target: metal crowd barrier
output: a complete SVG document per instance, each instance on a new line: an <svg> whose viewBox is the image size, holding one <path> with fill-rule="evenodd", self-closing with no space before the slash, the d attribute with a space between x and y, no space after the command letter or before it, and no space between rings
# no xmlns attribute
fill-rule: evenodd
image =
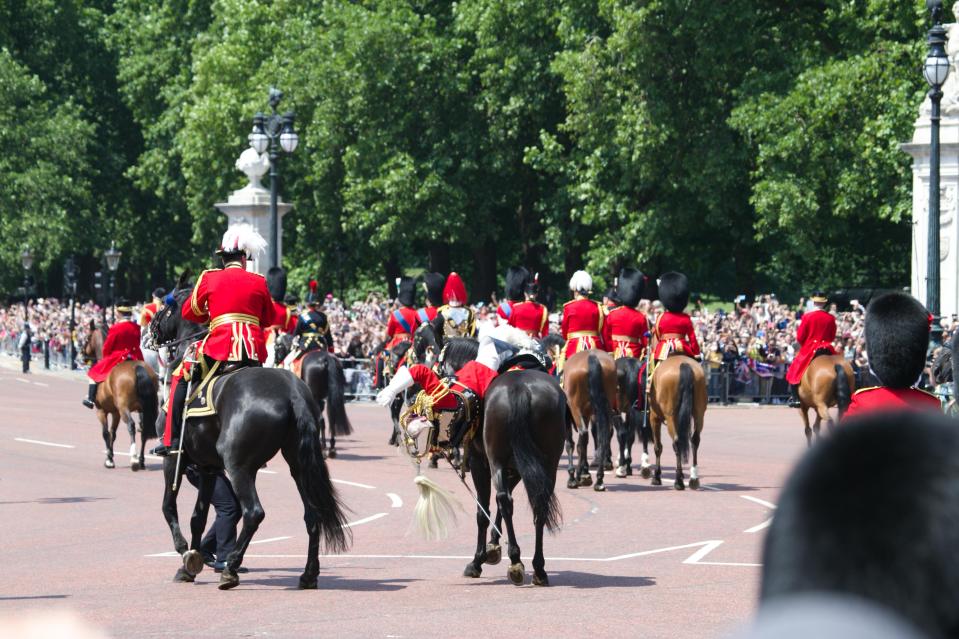
<svg viewBox="0 0 959 639"><path fill-rule="evenodd" d="M374 360L367 358L341 358L340 361L343 367L346 380L346 389L345 396L348 401L373 401L376 394L373 384Z"/></svg>
<svg viewBox="0 0 959 639"><path fill-rule="evenodd" d="M48 370L53 369L69 369L71 363L69 345L64 350L55 346L51 347L50 342L34 339L30 351L30 367L38 366ZM0 353L13 357L20 361L21 355L17 337L6 336L0 342Z"/></svg>

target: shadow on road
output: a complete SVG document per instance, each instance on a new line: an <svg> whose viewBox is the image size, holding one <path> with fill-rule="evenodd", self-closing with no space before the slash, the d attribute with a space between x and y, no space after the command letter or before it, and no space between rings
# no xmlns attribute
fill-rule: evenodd
<svg viewBox="0 0 959 639"><path fill-rule="evenodd" d="M111 500L114 498L104 497L78 496L76 497L54 497L40 498L35 500L15 501L0 501L0 506L4 505L25 504L55 504L84 503L98 501Z"/></svg>
<svg viewBox="0 0 959 639"><path fill-rule="evenodd" d="M56 599L65 599L69 597L69 595L34 595L32 596L0 596L0 601L12 601L33 600Z"/></svg>
<svg viewBox="0 0 959 639"><path fill-rule="evenodd" d="M421 580L415 579L360 579L320 574L319 581L319 590L343 590L361 592L381 592L396 591L405 589L409 583ZM241 575L239 588L243 589L246 586L268 586L272 588L283 588L289 590L297 590L299 583L298 576L268 577L252 579ZM209 582L202 585L216 586L216 582Z"/></svg>
<svg viewBox="0 0 959 639"><path fill-rule="evenodd" d="M653 578L638 576L606 575L573 571L549 571L547 562L547 571L550 582L550 587L586 589L609 588L628 588L654 586L656 582ZM505 574L494 575L487 566L483 573L483 578L476 580L470 580L461 584L466 587L481 586L492 586L504 588L513 587L506 578ZM527 587L533 587L530 583L531 571L527 567Z"/></svg>

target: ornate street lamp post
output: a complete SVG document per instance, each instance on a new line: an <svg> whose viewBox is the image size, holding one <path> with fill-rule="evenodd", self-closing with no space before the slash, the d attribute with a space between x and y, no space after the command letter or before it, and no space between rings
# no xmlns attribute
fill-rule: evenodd
<svg viewBox="0 0 959 639"><path fill-rule="evenodd" d="M295 150L298 144L298 136L293 127L295 118L293 112L289 111L280 116L277 111L277 107L282 99L282 92L271 87L269 93L269 102L272 112L269 116L259 112L253 117L253 129L248 138L251 147L259 154L269 151L270 167L270 267L278 266L278 212L277 208L278 196L278 176L277 165L280 149L289 154Z"/></svg>
<svg viewBox="0 0 959 639"><path fill-rule="evenodd" d="M23 306L24 310L24 322L28 321L29 276L29 273L34 261L34 256L28 245L21 253L21 262L24 272L23 288L24 290Z"/></svg>
<svg viewBox="0 0 959 639"><path fill-rule="evenodd" d="M928 94L931 102L930 123L930 174L929 187L926 300L927 308L934 317L931 332L931 340L933 344L941 344L942 328L940 322L940 119L940 105L943 94L942 87L949 73L949 61L945 49L947 38L946 31L942 24L942 14L943 8L941 0L927 0L926 5L930 12L933 24L927 38L929 49L923 68L923 74L930 87Z"/></svg>
<svg viewBox="0 0 959 639"><path fill-rule="evenodd" d="M115 274L119 264L120 257L122 256L122 252L116 249L115 242L111 241L111 246L104 254L110 274L110 303L113 308L112 315L114 323L116 320L115 295Z"/></svg>

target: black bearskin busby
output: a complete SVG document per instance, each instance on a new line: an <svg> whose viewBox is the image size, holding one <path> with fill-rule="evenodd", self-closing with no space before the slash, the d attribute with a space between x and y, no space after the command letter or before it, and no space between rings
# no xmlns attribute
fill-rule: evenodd
<svg viewBox="0 0 959 639"><path fill-rule="evenodd" d="M866 309L865 324L865 336L869 365L872 371L883 385L893 388L907 388L915 384L925 366L930 330L929 314L922 304L906 293L896 292L881 295L872 300Z"/></svg>
<svg viewBox="0 0 959 639"><path fill-rule="evenodd" d="M684 274L676 272L668 272L663 274L660 278L658 286L659 299L667 310L674 313L682 313L687 305L689 297L689 287L687 278Z"/></svg>
<svg viewBox="0 0 959 639"><path fill-rule="evenodd" d="M161 300L166 297L167 293L166 289L162 287L157 287L159 288L154 289L152 293L152 298Z"/></svg>
<svg viewBox="0 0 959 639"><path fill-rule="evenodd" d="M273 300L282 303L286 294L287 284L287 276L285 271L282 267L274 266L269 269L266 275L267 287Z"/></svg>
<svg viewBox="0 0 959 639"><path fill-rule="evenodd" d="M526 291L531 297L535 299L539 295L540 291L540 279L538 271L528 281Z"/></svg>
<svg viewBox="0 0 959 639"><path fill-rule="evenodd" d="M604 298L605 298L617 306L621 305L621 301L618 295L615 287L609 287L604 294Z"/></svg>
<svg viewBox="0 0 959 639"><path fill-rule="evenodd" d="M446 279L441 273L433 272L428 272L423 275L427 299L432 306L441 306L443 303L443 291Z"/></svg>
<svg viewBox="0 0 959 639"><path fill-rule="evenodd" d="M641 299L644 288L645 278L642 272L634 268L623 268L618 276L616 289L618 298L621 304L628 307L635 308Z"/></svg>
<svg viewBox="0 0 959 639"><path fill-rule="evenodd" d="M516 302L524 301L526 290L531 280L529 271L523 267L509 267L506 273L505 280L505 293L506 297L509 301Z"/></svg>
<svg viewBox="0 0 959 639"><path fill-rule="evenodd" d="M415 281L413 278L405 277L397 278L397 285L398 293L397 298L400 304L407 307L411 307L415 306Z"/></svg>

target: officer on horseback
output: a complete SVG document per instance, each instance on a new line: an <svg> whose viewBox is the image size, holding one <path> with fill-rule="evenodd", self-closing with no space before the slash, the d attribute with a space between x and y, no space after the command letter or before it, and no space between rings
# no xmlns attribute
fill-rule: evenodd
<svg viewBox="0 0 959 639"><path fill-rule="evenodd" d="M114 367L121 362L130 359L142 361L144 358L140 346L140 327L133 321L131 305L124 300L119 300L116 306L116 312L119 317L117 322L111 326L103 346L103 358L88 371L88 376L91 380L88 390L88 396L81 401L86 408L94 409L98 384L106 379Z"/></svg>
<svg viewBox="0 0 959 639"><path fill-rule="evenodd" d="M806 369L814 357L818 354L826 353L832 355L837 354L832 344L835 339L837 330L835 317L824 309L828 301L824 293L816 291L811 298L816 310L803 314L798 328L796 338L801 347L786 373L786 379L790 386L790 394L789 407L797 408L801 406L798 395L798 390Z"/></svg>
<svg viewBox="0 0 959 639"><path fill-rule="evenodd" d="M420 309L417 313L420 324L431 323L436 317L440 307L443 303L443 292L446 280L442 274L434 272L428 272L424 274L424 288L426 296L426 306Z"/></svg>
<svg viewBox="0 0 959 639"><path fill-rule="evenodd" d="M514 301L510 309L510 315L508 319L508 324L523 331L533 339L540 339L546 336L549 330L548 313L546 307L536 301L539 290L538 272L534 277L530 277L529 272L524 268L519 268L520 273L525 279L509 281L510 273L507 273L507 292L511 292L511 286L518 287L523 291L525 300L521 301Z"/></svg>
<svg viewBox="0 0 959 639"><path fill-rule="evenodd" d="M563 353L564 361L580 351L596 348L603 348L602 335L605 312L602 304L589 298L593 284L591 276L585 271L579 270L574 273L569 282L569 288L575 298L564 305L561 326L562 337L567 341Z"/></svg>
<svg viewBox="0 0 959 639"><path fill-rule="evenodd" d="M443 291L443 299L444 305L438 311L436 322L442 321L441 331L445 337L476 337L475 315L473 310L468 305L468 297L465 284L460 276L455 272L451 272L447 278Z"/></svg>
<svg viewBox="0 0 959 639"><path fill-rule="evenodd" d="M626 268L621 271L616 283L616 296L621 304L608 312L603 330L603 341L606 349L614 358L629 357L640 359L644 356L647 344L648 323L645 315L636 309L644 289L645 277L642 272L634 268Z"/></svg>
<svg viewBox="0 0 959 639"><path fill-rule="evenodd" d="M306 302L308 310L300 315L293 334L295 341L294 348L284 361L285 366L295 361L305 353L318 348L323 348L332 353L334 349L333 339L329 329L328 318L319 308L320 300L317 290L317 280L311 280L309 284L309 291Z"/></svg>
<svg viewBox="0 0 959 639"><path fill-rule="evenodd" d="M247 261L253 259L266 248L266 240L249 224L238 224L230 227L223 236L221 246L217 251L223 261L223 268L204 271L198 279L189 298L183 303L182 316L188 321L209 325L209 331L197 350L202 368L182 365L174 376L163 444L155 449L155 454L164 455L175 446L181 424L186 396L186 386L181 382L188 376L202 373L204 377L245 366L258 366L266 360L267 354L263 329L274 323L274 305L264 277L246 270Z"/></svg>
<svg viewBox="0 0 959 639"><path fill-rule="evenodd" d="M676 272L667 272L661 276L658 285L659 298L666 311L657 319L653 332L657 340L653 356L655 361L661 361L673 353L681 353L693 358L702 357L690 316L684 312L689 300L689 289L688 280L684 274Z"/></svg>
<svg viewBox="0 0 959 639"><path fill-rule="evenodd" d="M501 302L497 308L497 314L502 322L509 323L511 318L514 305L521 303L525 301L525 295L527 286L530 280L530 273L526 268L513 266L508 268L505 277L505 295L506 299Z"/></svg>
<svg viewBox="0 0 959 639"><path fill-rule="evenodd" d="M274 334L285 333L292 333L297 325L297 318L295 306L292 306L286 302L287 290L287 276L285 270L281 267L271 267L268 271L266 277L267 287L273 301L274 313L274 323L269 327Z"/></svg>
<svg viewBox="0 0 959 639"><path fill-rule="evenodd" d="M139 325L146 328L150 323L157 312L162 308L163 304L162 300L166 295L166 289L159 287L152 292L152 301L144 305L139 318Z"/></svg>

